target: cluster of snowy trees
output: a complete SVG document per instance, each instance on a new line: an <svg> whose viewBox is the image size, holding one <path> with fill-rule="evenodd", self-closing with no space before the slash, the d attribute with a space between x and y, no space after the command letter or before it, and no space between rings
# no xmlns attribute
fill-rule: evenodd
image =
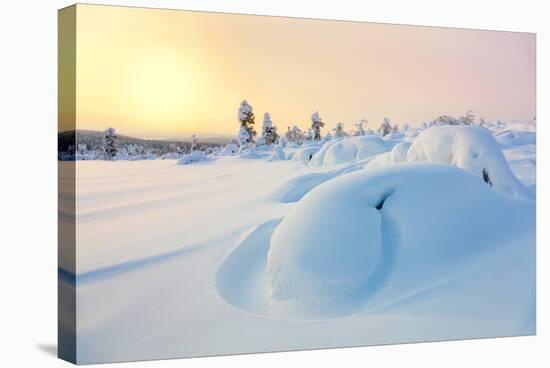
<svg viewBox="0 0 550 368"><path fill-rule="evenodd" d="M237 141L241 150L252 149L257 145L262 146L266 145L268 146L278 144L279 140L279 136L277 131L277 127L273 124L270 114L268 112L264 112L261 137L256 142L255 138L257 134L254 126L255 124L255 118L252 106L245 100L243 100L240 105L237 114L239 125L239 131L237 137Z"/></svg>
<svg viewBox="0 0 550 368"><path fill-rule="evenodd" d="M261 133L259 137L255 127L255 117L252 106L244 99L240 104L237 113L239 128L236 141L227 145L223 151L219 147L207 146L203 145L199 147L199 138L195 133L191 136L190 149L187 150L171 142L169 148L164 147L159 153L163 157L176 158L187 152L202 152L208 154L217 154L226 152L230 154L253 151L257 148L275 146L288 143L300 145L306 142L316 142L351 136L378 135L384 137L400 130L397 124L392 124L389 118L385 117L377 129L373 130L366 126L370 123L365 119L361 119L355 124L353 131L347 132L342 122L338 122L323 138L321 130L326 126L318 111L311 114L311 125L304 131L296 125L288 126L283 138L279 136L277 127L273 122L269 112L264 112ZM123 149L118 148L118 134L114 128L109 127L103 132L101 148L101 156L106 160L114 160L118 155L127 156L135 156L146 154L138 145L124 145ZM450 115L442 115L427 123L423 123L423 128L442 125L471 125L476 124L473 111L467 111L464 115L457 118ZM83 156L87 145L79 144L76 152ZM402 131L408 131L410 126L406 123L401 126ZM478 125L482 126L487 125L484 119L480 117Z"/></svg>
<svg viewBox="0 0 550 368"><path fill-rule="evenodd" d="M287 143L301 144L305 142L310 142L327 140L349 136L358 136L378 134L380 136L386 136L399 130L398 124L392 124L389 118L384 118L381 124L375 131L367 127L368 123L367 119L360 119L355 125L355 129L350 132L346 131L343 123L339 122L322 138L321 129L326 125L320 116L319 112L315 111L311 116L311 125L305 130L300 129L297 124L292 125L287 127L287 131L281 139L277 132L277 128L274 124L269 113L265 111L263 121L262 132L260 138L256 140L255 137L257 134L254 128L255 123L253 109L247 100L243 100L238 109L238 114L239 130L237 136L237 140L240 151L246 150L260 146L268 146L278 144L280 139ZM457 119L447 116L442 116L430 123L430 125L438 124L472 124L474 120L473 112L469 111L466 115ZM402 130L408 130L410 126L406 123L402 126Z"/></svg>
<svg viewBox="0 0 550 368"><path fill-rule="evenodd" d="M448 115L442 115L433 120L428 123L422 124L426 127L445 125L475 125L475 116L473 111L469 110L462 116L458 118ZM486 124L483 118L480 118L479 125L482 126Z"/></svg>
<svg viewBox="0 0 550 368"><path fill-rule="evenodd" d="M200 152L207 154L215 153L220 151L219 145L214 143L207 143L199 144L199 139L196 134L192 134L190 142L164 140L146 139L119 136L115 128L110 127L101 132L80 132L72 135L73 139L77 141L60 148L59 159L64 160L126 160L155 159L159 158L164 159L176 159L187 153ZM60 138L64 138L67 134L62 134ZM78 136L77 140L73 136Z"/></svg>

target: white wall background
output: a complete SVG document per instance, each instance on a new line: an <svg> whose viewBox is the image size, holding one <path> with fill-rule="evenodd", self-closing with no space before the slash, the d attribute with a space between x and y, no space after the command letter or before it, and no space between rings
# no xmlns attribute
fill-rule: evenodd
<svg viewBox="0 0 550 368"><path fill-rule="evenodd" d="M56 234L57 230L56 97L57 8L72 5L69 0L2 1L0 12L0 298L0 367L53 367L69 365L54 357L56 338ZM538 184L538 337L496 339L285 353L165 361L125 364L129 367L174 367L184 365L191 368L219 366L242 367L318 366L369 367L401 366L444 367L548 367L548 349L550 345L548 287L550 260L546 248L550 243L548 224L548 196L544 188L548 188L548 137L550 95L548 89L550 58L550 29L545 2L533 0L511 1L468 0L454 1L435 0L337 1L304 1L292 0L162 1L87 1L98 3L305 17L353 20L537 32L538 97Z"/></svg>

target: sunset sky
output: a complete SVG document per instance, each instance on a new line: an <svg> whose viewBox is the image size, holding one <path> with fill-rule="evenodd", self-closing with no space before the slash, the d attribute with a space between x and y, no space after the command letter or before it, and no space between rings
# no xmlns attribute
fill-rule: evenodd
<svg viewBox="0 0 550 368"><path fill-rule="evenodd" d="M253 107L259 126L266 110L281 132L289 125L309 126L311 113L317 110L330 129L340 120L349 131L360 118L369 119L369 128L376 128L385 115L395 122L415 125L443 114L459 116L469 110L486 120L531 120L535 115L535 34L375 24L369 23L316 20L88 5L77 5L77 128L102 130L111 125L123 134L141 137L188 137L191 133L233 135L238 131L237 110L241 99L247 99Z"/></svg>

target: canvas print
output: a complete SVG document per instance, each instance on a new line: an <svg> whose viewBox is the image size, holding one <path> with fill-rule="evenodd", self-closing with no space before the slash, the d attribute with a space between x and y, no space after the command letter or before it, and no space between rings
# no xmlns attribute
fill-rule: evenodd
<svg viewBox="0 0 550 368"><path fill-rule="evenodd" d="M59 12L59 357L77 363L95 363L527 335L536 334L535 285L535 217L536 177L535 34L524 33L92 5L74 5Z"/></svg>

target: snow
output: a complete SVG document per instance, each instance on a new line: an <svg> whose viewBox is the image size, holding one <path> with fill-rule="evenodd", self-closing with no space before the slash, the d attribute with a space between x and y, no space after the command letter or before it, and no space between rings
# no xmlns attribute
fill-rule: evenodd
<svg viewBox="0 0 550 368"><path fill-rule="evenodd" d="M518 131L507 130L494 135L498 142L505 146L513 146L531 144L535 145L536 141L536 133L529 131Z"/></svg>
<svg viewBox="0 0 550 368"><path fill-rule="evenodd" d="M77 189L77 259L75 271L61 263L60 275L76 275L76 285L61 277L61 288L76 287L78 363L87 363L350 346L535 334L535 144L525 132L532 132L535 125L515 123L512 130L506 123L486 129L471 127L433 127L421 130L412 128L387 139L372 135L337 138L327 141L237 151L236 145L227 145L214 159L201 152L181 166L173 159L60 162L60 165L77 165L78 186L62 185L60 199ZM480 169L487 167L493 185L484 182ZM71 216L60 217L61 229ZM60 183L70 183L70 178L60 178Z"/></svg>
<svg viewBox="0 0 550 368"><path fill-rule="evenodd" d="M220 156L230 156L235 155L238 151L239 148L237 144L235 143L230 143L226 145L225 145L222 150L217 154Z"/></svg>
<svg viewBox="0 0 550 368"><path fill-rule="evenodd" d="M317 144L314 143L310 144L305 144L301 147L295 151L295 152L292 157L293 161L298 161L306 163L308 163L318 151L322 148L322 144Z"/></svg>
<svg viewBox="0 0 550 368"><path fill-rule="evenodd" d="M469 126L435 126L423 131L414 141L408 151L407 158L409 162L416 162L420 161L448 163L466 170L479 177L487 173L495 190L504 194L522 198L530 198L534 195L516 178L505 159L500 146L490 131L484 128Z"/></svg>
<svg viewBox="0 0 550 368"><path fill-rule="evenodd" d="M526 247L523 242L509 242L502 231L524 238L534 237L534 203L501 196L471 174L448 165L430 164L404 164L385 169L363 170L334 179L307 194L274 231L269 244L267 269L271 296L278 300L292 300L303 303L311 315L313 309L318 309L316 315L327 305L327 314L333 315L332 305L336 300L345 299L347 305L356 304L356 313L373 309L386 308L397 300L416 299L409 297L427 285L465 278L464 272L472 267L484 275L497 274L515 281L507 289L490 287L485 284L461 285L461 304L444 303L446 298L452 300L453 296L443 291L443 299L437 301L439 308L436 313L451 311L453 315L468 315L472 310L488 319L497 314L521 321L528 316L533 301L528 297L534 293L534 267L534 247ZM379 297L369 299L365 297L374 288L383 288ZM488 301L494 298L504 305L498 313ZM426 307L422 311L429 314L431 298L425 298ZM386 274L384 281L375 276L374 271ZM516 261L526 268L508 268ZM502 213L510 214L506 219L501 217ZM514 299L522 294L521 302ZM298 317L292 313L286 317Z"/></svg>
<svg viewBox="0 0 550 368"><path fill-rule="evenodd" d="M392 163L396 163L405 162L407 161L407 154L410 147L411 146L411 142L404 141L397 144L393 147L390 153L390 159Z"/></svg>
<svg viewBox="0 0 550 368"><path fill-rule="evenodd" d="M325 144L321 150L311 159L311 164L315 166L322 166L333 165L360 160L391 150L393 144L388 142L377 136L371 135L365 136L356 136L348 138L335 139Z"/></svg>
<svg viewBox="0 0 550 368"><path fill-rule="evenodd" d="M270 160L285 160L286 158L286 157L283 146L280 143L274 147L274 150L270 158Z"/></svg>
<svg viewBox="0 0 550 368"><path fill-rule="evenodd" d="M207 160L207 157L205 153L201 151L195 151L181 157L177 162L177 164L182 165L186 165L198 162Z"/></svg>

